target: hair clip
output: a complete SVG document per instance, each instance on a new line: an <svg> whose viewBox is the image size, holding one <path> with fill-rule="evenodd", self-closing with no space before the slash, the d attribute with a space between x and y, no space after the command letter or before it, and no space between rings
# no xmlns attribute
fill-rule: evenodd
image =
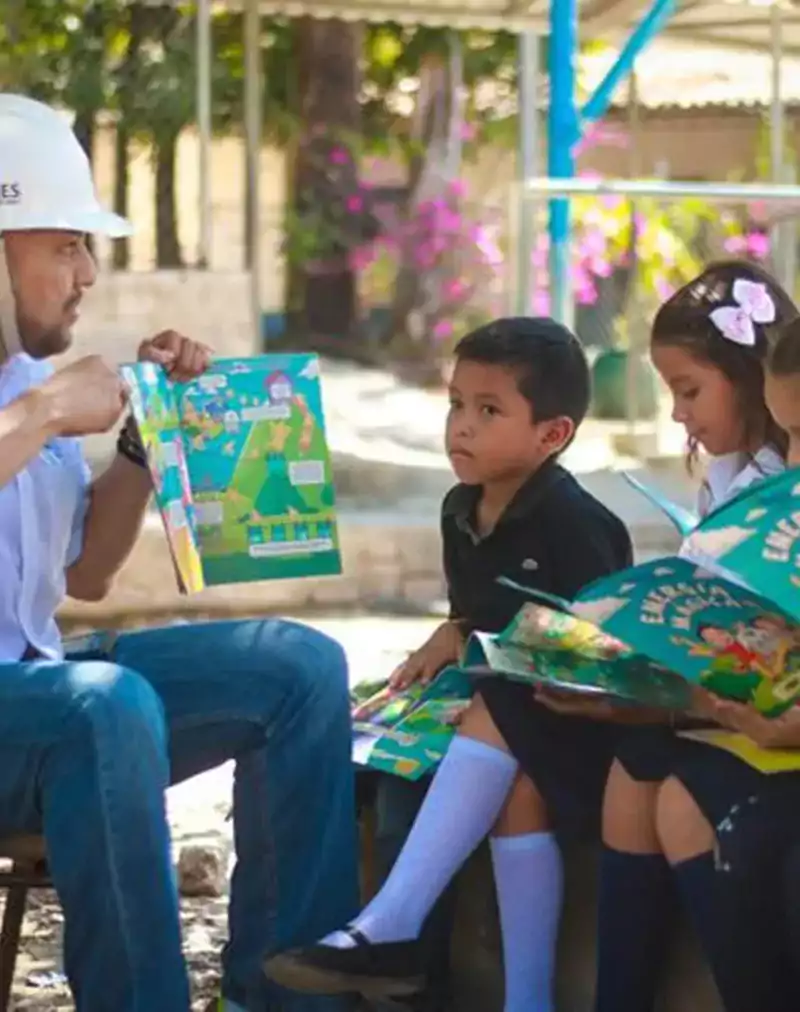
<svg viewBox="0 0 800 1012"><path fill-rule="evenodd" d="M723 337L742 346L754 346L756 342L756 332L753 324L769 324L776 320L776 307L772 297L764 283L739 278L733 282L732 295L735 305L715 308L710 314L710 318Z"/></svg>

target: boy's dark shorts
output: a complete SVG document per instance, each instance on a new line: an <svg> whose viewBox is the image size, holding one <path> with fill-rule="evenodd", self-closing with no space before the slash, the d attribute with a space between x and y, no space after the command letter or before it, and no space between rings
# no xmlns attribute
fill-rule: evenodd
<svg viewBox="0 0 800 1012"><path fill-rule="evenodd" d="M562 837L589 840L599 839L603 798L607 777L623 730L620 725L555 713L537 702L530 686L497 678L485 678L476 685L492 718L522 770L533 782L546 803L553 828Z"/></svg>

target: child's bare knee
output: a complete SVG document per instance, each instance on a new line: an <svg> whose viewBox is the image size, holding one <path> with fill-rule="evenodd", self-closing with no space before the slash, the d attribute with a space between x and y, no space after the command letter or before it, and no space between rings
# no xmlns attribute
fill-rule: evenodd
<svg viewBox="0 0 800 1012"><path fill-rule="evenodd" d="M606 845L616 850L632 853L658 853L661 849L656 830L656 801L660 784L658 782L638 781L631 777L620 762L615 760L611 768L606 786L603 807L603 839Z"/></svg>
<svg viewBox="0 0 800 1012"><path fill-rule="evenodd" d="M671 864L676 864L708 852L715 847L714 830L685 786L676 777L671 777L664 782L659 790L656 808L656 827L661 847Z"/></svg>
<svg viewBox="0 0 800 1012"><path fill-rule="evenodd" d="M505 751L509 751L504 739L495 723L480 693L476 693L467 709L462 715L459 725L459 734L484 742Z"/></svg>
<svg viewBox="0 0 800 1012"><path fill-rule="evenodd" d="M518 774L511 791L492 831L494 836L513 836L536 832L543 832L549 829L549 823L546 804L541 794L531 779L524 774Z"/></svg>

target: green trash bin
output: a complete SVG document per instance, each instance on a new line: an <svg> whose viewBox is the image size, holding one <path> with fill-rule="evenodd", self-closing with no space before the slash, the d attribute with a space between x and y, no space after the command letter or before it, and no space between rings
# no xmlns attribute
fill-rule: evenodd
<svg viewBox="0 0 800 1012"><path fill-rule="evenodd" d="M629 351L616 349L603 352L596 359L593 368L593 417L603 420L626 420L629 416L628 377ZM658 409L658 383L656 374L648 358L637 354L633 364L636 389L636 420L649 421L656 419Z"/></svg>

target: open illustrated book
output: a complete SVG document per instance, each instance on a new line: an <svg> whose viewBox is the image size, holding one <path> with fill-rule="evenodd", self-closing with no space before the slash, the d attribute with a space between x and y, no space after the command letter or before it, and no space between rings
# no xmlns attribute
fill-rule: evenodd
<svg viewBox="0 0 800 1012"><path fill-rule="evenodd" d="M301 354L214 360L205 374L188 383L173 383L161 367L148 363L123 366L121 371L146 453L180 589L189 593L208 586L238 582L339 574L341 569L330 460L322 410L318 358Z"/></svg>
<svg viewBox="0 0 800 1012"><path fill-rule="evenodd" d="M661 558L594 582L569 603L519 586L531 599L502 634L474 633L467 642L460 671L466 687L475 676L491 674L565 691L603 695L622 706L627 703L683 709L688 703L690 685L700 685L723 697L750 703L768 717L778 716L800 700L800 471L756 484L701 522L688 541L703 559L703 566L686 558ZM686 733L733 753L765 773L800 768L800 750L761 750L739 735L715 730ZM417 706L449 688L436 679L391 727L400 734L413 731L409 718ZM413 757L419 776L427 762L424 754ZM710 558L720 560L721 572L707 569ZM749 585L727 579L724 573L734 573Z"/></svg>

